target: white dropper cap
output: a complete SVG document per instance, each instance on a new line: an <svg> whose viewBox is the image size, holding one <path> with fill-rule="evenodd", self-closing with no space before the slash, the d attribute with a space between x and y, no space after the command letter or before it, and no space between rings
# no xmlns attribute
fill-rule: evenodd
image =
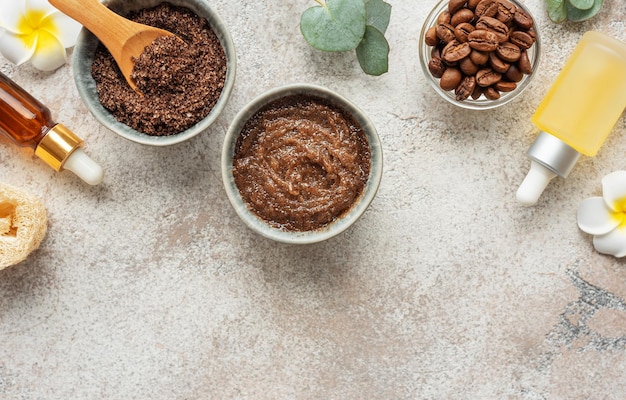
<svg viewBox="0 0 626 400"><path fill-rule="evenodd" d="M531 160L531 167L526 177L520 186L516 194L517 200L524 205L529 206L534 205L537 201L550 181L558 175L563 178L567 177L573 168L579 157L580 153L564 142L549 133L541 132L526 153Z"/></svg>
<svg viewBox="0 0 626 400"><path fill-rule="evenodd" d="M99 184L103 178L103 169L82 151L83 140L77 136L65 126L61 124L55 124L40 141L35 150L35 154L43 160L50 166L57 171L68 169L84 180L87 184L94 185Z"/></svg>
<svg viewBox="0 0 626 400"><path fill-rule="evenodd" d="M72 152L63 165L63 168L71 171L83 180L90 185L97 185L103 180L103 169L87 155L81 148L77 148Z"/></svg>
<svg viewBox="0 0 626 400"><path fill-rule="evenodd" d="M533 160L529 171L522 183L518 189L516 195L517 200L522 204L526 206L530 206L535 205L549 182L558 175L541 164Z"/></svg>

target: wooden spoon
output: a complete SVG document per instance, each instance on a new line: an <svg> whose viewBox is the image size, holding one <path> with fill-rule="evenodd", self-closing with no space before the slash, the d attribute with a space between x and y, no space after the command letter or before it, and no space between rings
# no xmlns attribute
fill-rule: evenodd
<svg viewBox="0 0 626 400"><path fill-rule="evenodd" d="M140 93L131 76L136 59L144 52L145 47L150 45L155 39L165 36L176 36L171 32L131 21L115 13L97 0L48 0L51 5L80 23L98 38L107 48L116 62L126 80L132 89Z"/></svg>

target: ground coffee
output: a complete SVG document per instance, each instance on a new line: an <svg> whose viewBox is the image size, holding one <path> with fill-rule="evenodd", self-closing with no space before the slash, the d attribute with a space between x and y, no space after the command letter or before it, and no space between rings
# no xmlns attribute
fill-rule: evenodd
<svg viewBox="0 0 626 400"><path fill-rule="evenodd" d="M184 44L174 37L162 37L154 41L136 61L132 76L143 96L135 92L127 83L109 52L101 43L97 49L92 68L92 75L96 82L100 102L121 122L145 134L157 136L172 135L183 131L207 116L216 103L224 86L226 75L226 56L221 43L204 18L199 17L190 10L163 2L158 6L130 14L127 18L136 22L164 29L173 33L183 40Z"/></svg>

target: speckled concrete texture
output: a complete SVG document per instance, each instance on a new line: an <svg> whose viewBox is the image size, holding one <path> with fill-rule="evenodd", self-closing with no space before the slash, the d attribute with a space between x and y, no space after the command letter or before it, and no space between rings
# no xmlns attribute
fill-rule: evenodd
<svg viewBox="0 0 626 400"><path fill-rule="evenodd" d="M464 111L442 101L428 85L419 65L417 49L420 28L435 0L391 2L393 9L387 36L391 45L390 72L378 78L363 75L353 54L325 54L308 47L299 31L299 15L315 2L262 2L217 0L211 3L230 28L238 53L238 74L232 97L216 125L190 141L168 148L145 147L118 137L95 122L77 95L69 65L51 73L40 73L27 64L16 68L0 58L0 69L50 107L57 119L87 139L86 151L106 169L104 183L90 188L69 173L54 173L27 149L13 147L0 137L0 180L42 196L49 214L49 231L40 248L23 263L0 272L0 399L623 399L626 392L626 263L594 252L590 237L577 229L575 212L583 198L600 194L602 176L625 167L626 119L622 116L597 158L582 158L568 179L554 179L535 208L518 206L513 196L529 165L525 152L537 133L529 118L585 30L598 30L626 41L626 5L623 0L606 0L600 14L585 23L555 25L547 19L544 0L524 1L534 14L543 40L543 60L531 85L520 98L496 111ZM385 168L379 194L363 217L342 235L317 245L291 246L268 241L248 230L230 206L221 182L220 153L225 131L239 109L260 93L280 85L299 82L314 83L338 91L365 111L378 129L383 146Z"/></svg>

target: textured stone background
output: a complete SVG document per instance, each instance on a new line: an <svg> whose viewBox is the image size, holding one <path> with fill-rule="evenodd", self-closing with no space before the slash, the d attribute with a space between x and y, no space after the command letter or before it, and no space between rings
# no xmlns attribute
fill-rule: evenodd
<svg viewBox="0 0 626 400"><path fill-rule="evenodd" d="M105 167L105 182L92 189L69 173L56 174L25 149L14 148L0 137L0 180L26 189L42 197L49 213L49 231L39 250L24 263L0 272L0 398L5 399L525 399L622 399L626 390L626 266L623 261L594 252L590 237L576 229L576 209L584 198L600 194L602 176L625 167L626 121L623 115L597 158L583 158L567 180L555 179L534 208L522 208L513 197L529 166L525 152L537 133L529 118L583 32L595 29L626 41L626 5L623 0L606 0L601 13L586 23L555 25L546 18L544 0L527 0L543 38L543 61L529 89L516 101L497 111L463 111L441 100L428 85L417 61L418 35L426 15L436 1L395 1L387 36L391 45L390 72L376 79L362 74L353 54L324 54L309 47L299 34L299 15L315 2L262 2L217 0L212 3L231 30L239 54L237 80L230 102L214 127L189 142L166 148L145 147L125 140L98 125L78 97L68 65L52 73L39 73L27 64L16 68L0 58L0 69L49 106L57 118L87 139L87 151ZM378 196L361 220L344 234L320 244L295 247L267 241L247 229L230 206L222 186L219 157L225 131L239 109L266 89L294 82L316 83L338 91L361 107L377 126L383 144L385 170Z"/></svg>

